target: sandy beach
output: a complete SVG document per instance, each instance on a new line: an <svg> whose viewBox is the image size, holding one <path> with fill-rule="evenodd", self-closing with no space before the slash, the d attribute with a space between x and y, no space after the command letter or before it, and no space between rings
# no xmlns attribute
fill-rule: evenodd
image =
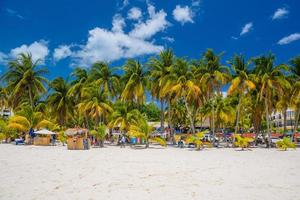
<svg viewBox="0 0 300 200"><path fill-rule="evenodd" d="M162 149L156 147L148 149L138 150L129 148L121 149L117 147L94 148L89 151L68 151L66 147L58 146L53 147L19 146L8 144L0 144L0 199L6 200L13 199L127 199L161 199L165 200L172 199L204 199L208 200L223 199L252 199L294 200L300 198L300 176L299 172L300 166L300 150L293 150L282 152L277 150L255 149L243 152L232 149L208 149L200 152L183 149L170 148Z"/></svg>

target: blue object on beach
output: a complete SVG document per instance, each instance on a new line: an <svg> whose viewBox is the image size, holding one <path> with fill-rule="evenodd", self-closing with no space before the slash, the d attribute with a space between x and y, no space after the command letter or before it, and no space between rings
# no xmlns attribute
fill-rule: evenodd
<svg viewBox="0 0 300 200"><path fill-rule="evenodd" d="M25 144L23 139L15 139L16 146L17 145L23 144L21 145Z"/></svg>
<svg viewBox="0 0 300 200"><path fill-rule="evenodd" d="M29 136L33 138L34 136L35 138L35 134L33 128L30 128L29 132Z"/></svg>
<svg viewBox="0 0 300 200"><path fill-rule="evenodd" d="M132 137L131 140L131 144L136 144L137 139L134 137Z"/></svg>

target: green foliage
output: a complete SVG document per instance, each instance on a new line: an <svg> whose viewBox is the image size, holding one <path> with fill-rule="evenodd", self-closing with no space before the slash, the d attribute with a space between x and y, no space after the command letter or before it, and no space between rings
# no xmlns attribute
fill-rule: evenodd
<svg viewBox="0 0 300 200"><path fill-rule="evenodd" d="M99 125L97 129L98 130L93 130L91 131L91 135L95 136L98 140L103 141L105 139L106 133L106 126L104 125Z"/></svg>
<svg viewBox="0 0 300 200"><path fill-rule="evenodd" d="M0 144L5 138L6 140L6 135L4 133L0 133Z"/></svg>
<svg viewBox="0 0 300 200"><path fill-rule="evenodd" d="M67 142L67 138L65 134L64 135L64 131L60 131L58 135L58 140L64 144Z"/></svg>
<svg viewBox="0 0 300 200"><path fill-rule="evenodd" d="M145 119L146 118L140 118L137 124L131 124L128 133L130 137L132 137L144 139L146 143L146 147L150 146L149 145L149 140L154 141L158 143L163 146L166 146L166 142L163 138L159 137L152 136L154 129L151 125L149 125Z"/></svg>
<svg viewBox="0 0 300 200"><path fill-rule="evenodd" d="M283 139L276 142L276 147L280 149L285 151L289 148L293 148L294 149L296 148L296 144L291 141L290 138L286 137L283 138Z"/></svg>
<svg viewBox="0 0 300 200"><path fill-rule="evenodd" d="M196 146L196 150L201 150L204 146L202 140L204 136L205 132L198 132L200 133L196 133L195 135L190 136L186 139L186 143L194 143Z"/></svg>
<svg viewBox="0 0 300 200"><path fill-rule="evenodd" d="M155 104L151 102L151 103L148 104L144 104L141 108L141 113L146 115L148 120L151 121L159 121L160 119L160 112L159 108Z"/></svg>
<svg viewBox="0 0 300 200"><path fill-rule="evenodd" d="M238 134L234 134L234 135L235 140L234 145L243 149L241 150L244 150L244 148L248 148L249 147L249 143L254 141L253 140L252 138L246 138L242 137Z"/></svg>

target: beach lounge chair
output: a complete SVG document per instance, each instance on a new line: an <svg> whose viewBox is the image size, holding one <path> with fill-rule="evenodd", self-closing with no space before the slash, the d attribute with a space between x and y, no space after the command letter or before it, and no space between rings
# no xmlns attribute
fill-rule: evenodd
<svg viewBox="0 0 300 200"><path fill-rule="evenodd" d="M26 142L22 139L15 139L15 144L18 145L24 145L25 143Z"/></svg>

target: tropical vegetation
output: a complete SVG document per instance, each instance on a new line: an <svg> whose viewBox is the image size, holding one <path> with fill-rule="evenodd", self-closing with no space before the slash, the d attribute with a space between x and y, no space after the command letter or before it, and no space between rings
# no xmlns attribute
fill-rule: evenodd
<svg viewBox="0 0 300 200"><path fill-rule="evenodd" d="M8 119L2 116L0 131L5 137L11 137L21 132L26 132L31 128L46 128L58 131L62 131L68 128L78 126L93 130L94 135L99 139L101 147L106 132L102 128L112 129L118 127L122 134L130 136L138 136L144 139L148 148L150 141L156 141L165 146L165 141L152 136L154 129L146 122L153 121L160 121L161 133L167 122L170 138L174 138L174 128L186 127L192 135L190 139L196 143L198 149L202 148L197 128L208 122L214 144L218 130L226 128L232 128L235 134L251 131L257 135L262 134L265 138L269 148L271 144L271 134L275 127L271 120L271 114L279 111L284 113L284 132L287 132L286 113L288 108L293 108L295 112L295 123L292 128L294 135L298 128L300 112L300 56L293 58L287 63L277 63L273 54L268 54L246 59L243 55L235 55L227 62L222 62L223 53L215 53L212 49L208 49L197 59L189 59L185 57L177 57L171 49L167 49L143 63L137 60L129 59L121 66L113 66L109 63L101 61L95 63L89 68L76 67L69 76L51 78L47 69L39 60L34 61L30 54L21 54L14 60L10 61L1 76L0 93L0 105L2 113L5 108L9 109L15 114ZM236 136L236 145L245 148L249 143L240 136Z"/></svg>

